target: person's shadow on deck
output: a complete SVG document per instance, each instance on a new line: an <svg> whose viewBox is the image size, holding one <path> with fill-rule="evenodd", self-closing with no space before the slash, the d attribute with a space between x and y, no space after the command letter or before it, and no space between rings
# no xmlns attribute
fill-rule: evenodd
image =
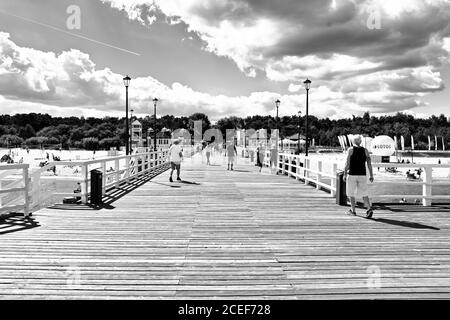
<svg viewBox="0 0 450 320"><path fill-rule="evenodd" d="M31 229L35 228L40 226L39 223L32 218L25 218L24 220L23 214L15 213L10 214L6 215L0 217L0 235Z"/></svg>
<svg viewBox="0 0 450 320"><path fill-rule="evenodd" d="M182 180L179 182L183 184L194 185L202 185L199 183L190 181Z"/></svg>
<svg viewBox="0 0 450 320"><path fill-rule="evenodd" d="M419 229L423 229L440 230L440 228L435 227L422 224L418 223L405 221L395 220L383 218L371 218L370 220L377 222L393 225L398 226L412 228Z"/></svg>

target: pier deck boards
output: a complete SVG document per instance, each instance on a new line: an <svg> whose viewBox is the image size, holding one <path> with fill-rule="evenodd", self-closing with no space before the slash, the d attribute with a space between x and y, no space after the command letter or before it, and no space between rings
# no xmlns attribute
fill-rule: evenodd
<svg viewBox="0 0 450 320"><path fill-rule="evenodd" d="M159 175L99 211L85 206L60 206L39 211L33 215L34 223L23 223L21 218L9 218L0 223L0 298L75 299L215 299L297 299L450 298L450 226L449 207L430 208L401 206L376 210L373 221L344 215L347 208L338 206L328 194L283 176L269 175L266 168L261 175L241 158L234 172L228 171L222 163L207 167L197 159L183 162L182 183L168 183L168 172ZM377 271L381 274L379 285L376 276Z"/></svg>

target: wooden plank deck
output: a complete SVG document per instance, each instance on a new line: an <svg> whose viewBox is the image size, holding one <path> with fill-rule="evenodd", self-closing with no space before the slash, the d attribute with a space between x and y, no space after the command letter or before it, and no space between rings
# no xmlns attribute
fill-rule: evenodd
<svg viewBox="0 0 450 320"><path fill-rule="evenodd" d="M450 298L450 207L431 208L399 206L375 211L374 220L345 216L346 208L339 207L328 194L283 176L256 173L256 167L245 164L243 158L232 173L221 164L206 167L197 159L183 162L182 183L168 183L168 173L164 173L149 181L142 181L139 187L100 210L82 206L75 207L63 206L42 210L33 215L34 222L23 223L20 217L11 217L0 223L0 299L7 299L115 299L295 299ZM373 271L381 273L379 287Z"/></svg>

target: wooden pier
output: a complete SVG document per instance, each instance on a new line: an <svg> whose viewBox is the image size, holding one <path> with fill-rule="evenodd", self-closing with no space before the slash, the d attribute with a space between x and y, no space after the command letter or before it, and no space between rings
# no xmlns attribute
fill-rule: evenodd
<svg viewBox="0 0 450 320"><path fill-rule="evenodd" d="M267 168L261 172L241 158L233 171L228 171L221 160L208 167L197 156L182 163L182 182L169 183L167 171L151 179L143 178L105 197L106 205L99 210L85 205L61 205L39 211L26 223L20 215L0 221L0 299L296 299L401 299L450 298L450 206L395 206L378 208L372 220L345 215L348 208L338 206L329 194L285 176L270 174Z"/></svg>

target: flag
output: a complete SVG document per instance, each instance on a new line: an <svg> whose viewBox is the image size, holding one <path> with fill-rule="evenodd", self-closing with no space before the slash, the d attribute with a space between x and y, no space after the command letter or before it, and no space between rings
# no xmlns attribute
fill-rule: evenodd
<svg viewBox="0 0 450 320"><path fill-rule="evenodd" d="M411 149L414 150L415 150L414 139L412 135L411 136Z"/></svg>
<svg viewBox="0 0 450 320"><path fill-rule="evenodd" d="M403 152L405 149L405 141L403 136L401 136L401 146Z"/></svg>
<svg viewBox="0 0 450 320"><path fill-rule="evenodd" d="M443 135L442 139L442 143L443 151L445 151L445 140Z"/></svg>
<svg viewBox="0 0 450 320"><path fill-rule="evenodd" d="M435 134L435 149L437 152L438 148L437 136Z"/></svg>
<svg viewBox="0 0 450 320"><path fill-rule="evenodd" d="M398 140L396 136L394 136L395 150L398 150Z"/></svg>
<svg viewBox="0 0 450 320"><path fill-rule="evenodd" d="M431 150L431 140L430 136L428 136L429 147L428 148L430 152Z"/></svg>

